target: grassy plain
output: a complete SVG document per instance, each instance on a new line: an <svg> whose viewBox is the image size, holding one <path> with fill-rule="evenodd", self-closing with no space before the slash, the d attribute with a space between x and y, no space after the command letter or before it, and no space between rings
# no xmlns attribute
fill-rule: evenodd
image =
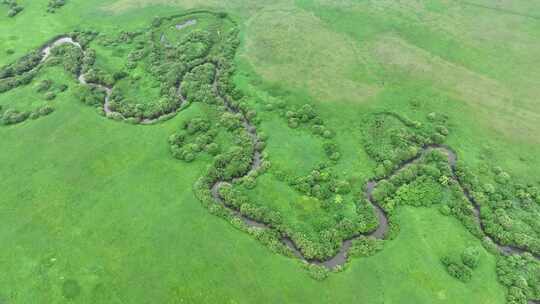
<svg viewBox="0 0 540 304"><path fill-rule="evenodd" d="M0 127L0 179L3 185L0 200L0 269L0 302L15 303L341 303L504 303L505 290L496 281L494 257L485 252L471 282L464 284L446 274L439 257L480 243L453 218L441 216L436 210L405 207L399 211L400 234L376 256L354 260L348 269L321 282L314 281L300 268L299 262L277 255L221 219L209 214L194 197L192 187L211 159L206 155L189 164L172 159L166 140L186 118L209 114L209 110L195 104L172 120L156 126L134 126L101 118L93 109L78 102L70 89L53 100L56 110L52 115L10 127ZM109 34L144 28L156 17L198 8L225 10L240 22L243 42L239 50L237 85L259 97L249 100L258 110L262 120L259 130L269 135L266 151L275 167L304 174L325 157L319 140L307 132L289 129L283 119L262 111L261 101L278 98L292 104L312 103L335 134L343 156L335 168L358 188L371 176L374 165L362 150L359 117L382 108L395 110L421 122L430 111L449 115L450 131L448 143L480 176L489 165L498 164L519 180L539 184L540 116L537 103L540 68L536 61L540 45L540 20L530 13L540 8L529 1L505 1L495 4L482 0L475 3L423 0L361 2L355 1L215 1L165 0L71 1L55 14L47 14L45 1L18 0L26 9L14 18L7 18L0 6L0 66L10 62L45 43L50 37L76 29L93 29ZM309 219L309 209L295 210L290 203L301 199L300 195L268 174L258 179L254 195ZM32 108L38 97L30 85L0 96L0 103ZM73 300L65 299L65 289L78 285L79 293ZM53 77L72 86L76 83L60 72ZM120 60L101 65L121 66ZM39 77L52 77L52 68Z"/></svg>

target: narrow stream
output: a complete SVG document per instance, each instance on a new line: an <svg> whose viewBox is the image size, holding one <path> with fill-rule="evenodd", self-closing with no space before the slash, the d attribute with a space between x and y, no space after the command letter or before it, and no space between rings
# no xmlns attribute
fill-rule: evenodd
<svg viewBox="0 0 540 304"><path fill-rule="evenodd" d="M80 73L77 78L79 83L100 89L106 93L105 100L104 99L103 109L106 115L115 114L121 116L124 120L125 118L121 113L113 111L110 107L110 97L112 93L112 88L98 83L92 83L87 81L84 74ZM74 41L71 37L67 36L61 36L41 49L42 56L43 56L40 63L43 63L50 57L52 49L63 44L70 44L80 48L84 55L84 49L78 42ZM185 97L181 94L181 80L178 84L176 89L178 98L179 98L180 102L179 106L175 109L168 113L164 113L162 116L171 114L177 112L185 105L186 101ZM146 118L142 119L140 123L144 125L147 125L155 123L159 120L160 117L152 119Z"/></svg>

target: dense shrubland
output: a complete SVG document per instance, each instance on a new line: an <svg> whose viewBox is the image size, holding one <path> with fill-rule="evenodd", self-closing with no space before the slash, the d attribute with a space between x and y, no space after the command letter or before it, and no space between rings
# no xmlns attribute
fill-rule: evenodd
<svg viewBox="0 0 540 304"><path fill-rule="evenodd" d="M458 163L457 173L460 180L470 195L478 205L480 209L484 231L499 242L505 245L513 245L530 251L536 254L540 254L540 225L538 221L540 214L540 191L538 187L532 184L521 184L511 179L509 174L498 167L491 168L486 183L470 172L463 163Z"/></svg>
<svg viewBox="0 0 540 304"><path fill-rule="evenodd" d="M434 144L442 144L449 132L445 124L447 119L444 115L433 113L429 113L427 123L423 123L411 120L394 112L386 111L367 117L364 121L363 138L363 142L365 150L371 158L377 161L378 165L375 170L375 177L382 178L386 176L395 169L403 162L413 158L417 155L422 148Z"/></svg>
<svg viewBox="0 0 540 304"><path fill-rule="evenodd" d="M216 29L206 30L195 30L190 32L176 41L165 43L161 39L167 26L173 26L176 19L172 18L157 18L154 22L154 26L148 31L122 32L117 39L100 39L100 43L106 47L128 46L131 50L128 55L124 71L114 74L106 74L94 66L89 71L92 80L109 87L113 87L113 93L111 97L111 110L119 113L126 118L133 118L139 121L146 119L155 119L163 115L175 112L182 105L184 100L188 102L202 102L215 105L216 100L213 90L213 83L216 76L216 64L227 64L225 59L231 47L222 45L231 42L216 34ZM140 74L130 74L136 69L143 69L145 79L152 78L154 83L158 85L158 98L154 100L136 100L125 91L122 86L117 86L117 82L128 82L130 88L137 87L141 78Z"/></svg>
<svg viewBox="0 0 540 304"><path fill-rule="evenodd" d="M540 300L540 262L528 253L521 255L499 256L497 262L497 272L499 281L508 288L507 299L507 303L512 304L526 304L528 299Z"/></svg>
<svg viewBox="0 0 540 304"><path fill-rule="evenodd" d="M288 235L292 238L307 258L323 260L334 255L341 246L342 241L360 233L372 231L378 226L371 206L368 202L358 199L359 193L352 194L352 186L349 180L341 178L335 173L331 164L322 163L306 176L285 178L289 185L304 196L311 197L319 202L324 213L334 215L323 221L312 221L313 229L317 232L317 236L311 236L310 232L299 229L293 230L289 229ZM355 217L345 216L345 208L351 204L356 207Z"/></svg>
<svg viewBox="0 0 540 304"><path fill-rule="evenodd" d="M482 240L485 247L498 256L498 276L502 283L509 288L507 303L527 303L528 299L539 299L540 262L528 253L523 254L503 255L497 247L485 234L489 235L502 244L511 245L526 249L538 255L539 229L537 218L540 214L538 188L531 184L520 184L513 181L508 174L498 167L492 168L489 178L490 182L483 182L460 161L456 162L455 171L449 166L448 157L442 151L432 150L418 158L415 158L421 148L436 144L441 144L444 136L448 135L448 130L443 123L445 118L432 113L428 115L428 123L423 126L419 123L411 123L395 114L387 115L398 120L410 128L421 132L412 132L385 118L374 119L366 134L369 142L378 144L367 144L366 152L380 163L376 173L379 178L386 178L389 172L396 169L403 160L416 159L413 163L407 165L388 178L380 181L373 193L373 199L381 204L389 216L391 223L390 238L400 229L392 222L394 209L401 204L411 204L417 206L429 206L433 203L439 203L439 209L443 214L455 216L476 236ZM465 282L469 281L479 261L478 248L467 248L458 256L446 256L441 259L449 274ZM475 215L478 211L481 216L481 225L477 221Z"/></svg>
<svg viewBox="0 0 540 304"><path fill-rule="evenodd" d="M174 24L176 17L160 18L149 31L122 32L115 38L104 36L92 31L84 31L74 32L69 35L84 48L84 52L79 48L70 44L63 44L52 49L50 59L43 65L39 64L43 56L39 51L31 53L15 62L0 69L0 94L19 86L29 84L43 66L52 65L63 65L66 70L77 77L83 73L86 82L112 88L109 108L114 112L111 118L128 119L132 122L155 119L175 113L186 98L188 102L204 102L210 104L217 104L214 92L214 78L217 82L216 68L219 64L223 73L233 73L227 67L235 49L238 45L237 32L223 24L232 22L224 17L215 15L217 27L212 27L207 30L194 30L178 39L174 44L163 44L157 39L167 27ZM94 40L101 46L115 51L119 48L130 49L124 70L112 71L108 68L96 64L96 52L89 46ZM158 98L150 100L135 100L133 94L124 91L126 87L130 89L137 88L141 79L151 79L158 87ZM224 80L229 75L223 75L220 85L226 93L237 99L241 99L241 93ZM85 103L97 104L87 93L79 94ZM64 1L51 1L50 7L57 8ZM119 86L120 82L128 84Z"/></svg>
<svg viewBox="0 0 540 304"><path fill-rule="evenodd" d="M171 135L169 138L170 149L173 157L189 162L193 161L199 153L203 152L203 151L215 156L220 152L220 146L215 141L218 131L209 120L198 118L194 118L183 123L181 131Z"/></svg>

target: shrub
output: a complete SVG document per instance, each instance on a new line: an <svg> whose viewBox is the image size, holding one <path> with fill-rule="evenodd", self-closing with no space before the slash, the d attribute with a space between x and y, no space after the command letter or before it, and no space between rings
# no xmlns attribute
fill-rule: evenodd
<svg viewBox="0 0 540 304"><path fill-rule="evenodd" d="M215 156L216 155L220 153L219 145L215 143L209 143L205 148L207 152L211 155Z"/></svg>
<svg viewBox="0 0 540 304"><path fill-rule="evenodd" d="M28 112L20 112L12 109L8 109L6 110L5 110L0 120L0 123L6 125L16 124L22 122L27 119L30 115L30 113Z"/></svg>
<svg viewBox="0 0 540 304"><path fill-rule="evenodd" d="M244 186L248 189L252 189L255 188L256 184L256 180L253 177L247 176L243 178L243 182Z"/></svg>
<svg viewBox="0 0 540 304"><path fill-rule="evenodd" d="M324 130L322 134L323 137L329 139L333 137L334 137L334 133L332 131L328 130Z"/></svg>
<svg viewBox="0 0 540 304"><path fill-rule="evenodd" d="M185 153L183 157L183 160L187 162L192 162L196 157L194 153L188 152L189 153Z"/></svg>
<svg viewBox="0 0 540 304"><path fill-rule="evenodd" d="M312 264L305 264L305 268L307 269L308 273L312 278L316 280L321 281L327 278L329 274L329 270L326 267L318 265Z"/></svg>
<svg viewBox="0 0 540 304"><path fill-rule="evenodd" d="M472 271L469 267L462 263L457 261L452 258L448 256L446 256L442 258L441 259L442 264L446 267L447 272L452 276L464 282L469 282L472 277Z"/></svg>
<svg viewBox="0 0 540 304"><path fill-rule="evenodd" d="M46 105L39 108L38 112L40 116L45 116L53 112L54 110L54 108L48 105Z"/></svg>
<svg viewBox="0 0 540 304"><path fill-rule="evenodd" d="M17 6L12 6L8 12L8 17L13 17L15 16L23 10L23 7L21 6L15 5Z"/></svg>
<svg viewBox="0 0 540 304"><path fill-rule="evenodd" d="M44 92L50 89L53 83L52 80L50 80L46 79L48 80L43 80L39 82L36 88L36 91L39 92Z"/></svg>
<svg viewBox="0 0 540 304"><path fill-rule="evenodd" d="M56 94L53 92L46 92L44 96L45 100L52 100L56 98Z"/></svg>
<svg viewBox="0 0 540 304"><path fill-rule="evenodd" d="M364 257L371 256L382 250L384 241L370 237L362 236L355 240L354 240L348 255L351 256Z"/></svg>
<svg viewBox="0 0 540 304"><path fill-rule="evenodd" d="M479 252L478 248L474 247L467 247L463 252L461 255L462 262L466 265L472 269L476 268L478 266L479 262Z"/></svg>
<svg viewBox="0 0 540 304"><path fill-rule="evenodd" d="M49 0L48 5L47 12L52 13L54 13L56 10L65 5L65 1L63 0Z"/></svg>

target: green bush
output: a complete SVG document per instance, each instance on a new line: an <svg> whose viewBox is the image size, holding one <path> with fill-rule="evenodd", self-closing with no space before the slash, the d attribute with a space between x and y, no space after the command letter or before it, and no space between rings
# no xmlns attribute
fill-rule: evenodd
<svg viewBox="0 0 540 304"><path fill-rule="evenodd" d="M462 262L467 266L472 269L474 269L478 266L479 262L479 252L478 248L474 247L467 247L463 252L461 255Z"/></svg>
<svg viewBox="0 0 540 304"><path fill-rule="evenodd" d="M65 0L49 0L48 5L47 12L52 13L53 13L58 9L65 5Z"/></svg>
<svg viewBox="0 0 540 304"><path fill-rule="evenodd" d="M327 278L329 274L329 270L326 267L313 264L305 264L305 268L307 269L308 273L312 278L316 280L321 281Z"/></svg>
<svg viewBox="0 0 540 304"><path fill-rule="evenodd" d="M471 280L472 276L472 271L469 267L462 263L450 257L446 256L442 258L441 259L442 264L446 267L447 272L452 276L464 282L467 282Z"/></svg>

